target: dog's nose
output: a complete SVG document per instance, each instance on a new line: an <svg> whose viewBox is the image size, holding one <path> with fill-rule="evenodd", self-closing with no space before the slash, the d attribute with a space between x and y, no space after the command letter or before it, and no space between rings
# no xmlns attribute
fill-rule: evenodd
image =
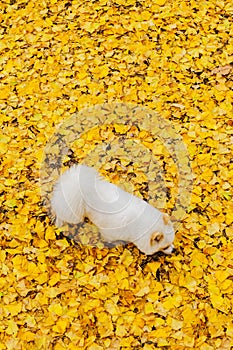
<svg viewBox="0 0 233 350"><path fill-rule="evenodd" d="M172 249L171 253L175 253L176 252L176 248L173 246L172 245Z"/></svg>

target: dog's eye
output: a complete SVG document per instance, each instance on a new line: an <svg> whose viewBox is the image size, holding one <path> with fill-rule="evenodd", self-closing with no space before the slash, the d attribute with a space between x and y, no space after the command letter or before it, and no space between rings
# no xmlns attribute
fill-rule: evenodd
<svg viewBox="0 0 233 350"><path fill-rule="evenodd" d="M162 249L164 251L168 249L169 247L170 249L170 245L168 245Z"/></svg>
<svg viewBox="0 0 233 350"><path fill-rule="evenodd" d="M172 245L168 245L170 246L166 246L163 250L163 253L167 254L171 254L174 250L174 246Z"/></svg>

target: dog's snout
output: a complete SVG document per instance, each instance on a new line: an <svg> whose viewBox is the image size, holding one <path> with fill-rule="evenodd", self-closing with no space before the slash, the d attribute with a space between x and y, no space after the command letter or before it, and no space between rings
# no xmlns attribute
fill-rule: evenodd
<svg viewBox="0 0 233 350"><path fill-rule="evenodd" d="M166 254L170 254L174 252L175 250L173 243L172 245L171 245L165 249L163 250L162 251Z"/></svg>

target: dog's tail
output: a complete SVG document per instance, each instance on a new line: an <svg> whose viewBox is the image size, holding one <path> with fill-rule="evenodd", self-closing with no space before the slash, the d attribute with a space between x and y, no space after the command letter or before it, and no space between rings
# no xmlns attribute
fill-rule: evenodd
<svg viewBox="0 0 233 350"><path fill-rule="evenodd" d="M51 201L51 205L52 209L56 216L56 224L59 228L64 222L75 224L80 223L84 218L85 207L84 202L82 197L82 193L80 188L79 177L80 167L75 165L63 173L56 184L54 189Z"/></svg>

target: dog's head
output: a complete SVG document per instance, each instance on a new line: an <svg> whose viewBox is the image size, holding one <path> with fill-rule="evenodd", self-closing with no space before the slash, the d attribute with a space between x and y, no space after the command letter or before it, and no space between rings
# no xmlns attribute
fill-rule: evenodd
<svg viewBox="0 0 233 350"><path fill-rule="evenodd" d="M140 237L135 243L139 249L143 252L148 255L152 255L157 252L161 251L167 254L171 254L174 248L173 243L175 235L174 229L170 220L167 214L162 214L157 221L155 227L151 228L148 232Z"/></svg>

